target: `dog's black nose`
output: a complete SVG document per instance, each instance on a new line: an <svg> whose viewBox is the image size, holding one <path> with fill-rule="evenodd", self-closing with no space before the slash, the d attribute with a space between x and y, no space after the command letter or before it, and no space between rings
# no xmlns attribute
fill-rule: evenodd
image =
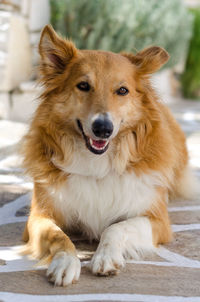
<svg viewBox="0 0 200 302"><path fill-rule="evenodd" d="M92 130L96 137L105 139L110 137L113 131L113 124L110 119L109 119L105 116L98 118L93 122L92 126Z"/></svg>

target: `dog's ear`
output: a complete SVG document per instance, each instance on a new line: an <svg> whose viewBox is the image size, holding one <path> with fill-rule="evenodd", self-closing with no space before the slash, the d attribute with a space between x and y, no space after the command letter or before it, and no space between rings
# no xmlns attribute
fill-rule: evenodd
<svg viewBox="0 0 200 302"><path fill-rule="evenodd" d="M56 34L51 25L46 25L43 30L41 36L39 44L39 51L41 58L41 66L42 72L49 74L52 73L62 73L65 69L67 65L71 60L71 59L77 55L77 50L73 43L71 41L63 39Z"/></svg>
<svg viewBox="0 0 200 302"><path fill-rule="evenodd" d="M166 50L160 47L154 46L145 49L139 52L135 55L130 53L122 53L122 55L129 59L136 67L137 72L144 75L147 74L151 74L155 72L161 68L169 59L169 55Z"/></svg>

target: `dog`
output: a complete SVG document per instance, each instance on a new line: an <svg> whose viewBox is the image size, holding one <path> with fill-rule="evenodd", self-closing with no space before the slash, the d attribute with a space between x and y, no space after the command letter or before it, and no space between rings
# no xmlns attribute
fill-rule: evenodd
<svg viewBox="0 0 200 302"><path fill-rule="evenodd" d="M168 198L181 197L189 198L193 193L194 183L188 164L188 155L184 134L168 109L159 99L151 85L150 76L169 60L169 55L163 48L154 46L145 49L135 54L129 53L115 53L97 50L78 50L72 41L61 38L49 24L43 29L39 45L39 52L41 57L40 70L40 80L44 88L40 98L41 101L35 113L23 145L24 166L34 182L34 189L30 213L23 237L26 242L25 252L48 263L47 276L56 286L66 286L77 281L80 275L81 265L74 245L67 234L72 231L79 231L90 239L100 240L90 264L91 270L95 275L107 275L116 274L125 264L126 259L132 258L137 259L142 253L154 251L158 245L167 243L173 238L167 208Z"/></svg>

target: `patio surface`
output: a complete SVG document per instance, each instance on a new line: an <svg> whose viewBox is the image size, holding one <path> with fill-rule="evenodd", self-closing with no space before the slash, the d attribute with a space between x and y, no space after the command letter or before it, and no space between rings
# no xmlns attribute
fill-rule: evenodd
<svg viewBox="0 0 200 302"><path fill-rule="evenodd" d="M19 256L17 252L18 247L22 244L21 237L29 208L32 185L31 181L23 176L23 171L19 168L21 159L17 154L17 146L27 129L27 125L1 120L0 125L0 301L9 302L23 302L90 301L135 301L140 302L144 301L159 302L200 302L200 198L192 201L188 200L176 201L169 203L169 210L174 232L174 238L173 242L158 249L156 255L137 261L129 261L124 269L119 275L112 277L97 277L92 275L88 268L88 262L95 248L95 244L91 245L83 240L74 238L80 258L83 260L81 277L78 283L64 288L56 287L47 282L44 268L35 268L35 262ZM171 99L169 105L186 134L191 161L195 174L200 178L200 102L192 102L175 99Z"/></svg>

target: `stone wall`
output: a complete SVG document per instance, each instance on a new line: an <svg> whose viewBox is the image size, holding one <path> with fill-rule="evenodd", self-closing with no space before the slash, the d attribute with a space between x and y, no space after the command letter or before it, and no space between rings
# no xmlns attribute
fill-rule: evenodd
<svg viewBox="0 0 200 302"><path fill-rule="evenodd" d="M0 118L24 121L28 119L29 114L26 114L34 109L33 101L37 96L37 89L33 89L33 84L21 84L24 82L36 79L36 71L35 67L38 62L38 55L37 50L40 33L43 27L50 22L50 11L49 0L12 0L10 1L0 1L0 79Z"/></svg>

